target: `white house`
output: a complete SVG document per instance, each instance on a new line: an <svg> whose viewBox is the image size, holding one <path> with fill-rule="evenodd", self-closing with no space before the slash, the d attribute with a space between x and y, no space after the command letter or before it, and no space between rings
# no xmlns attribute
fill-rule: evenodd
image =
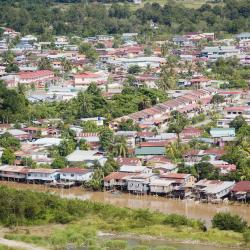
<svg viewBox="0 0 250 250"><path fill-rule="evenodd" d="M77 87L82 87L87 86L91 83L94 82L98 84L105 84L107 82L108 76L106 73L102 72L94 72L96 73L89 72L86 72L82 73L74 75L74 86Z"/></svg>
<svg viewBox="0 0 250 250"><path fill-rule="evenodd" d="M66 157L67 161L71 163L76 163L83 162L87 164L89 166L93 165L97 160L101 165L104 165L106 161L106 157L105 157L99 152L95 150L76 150Z"/></svg>
<svg viewBox="0 0 250 250"><path fill-rule="evenodd" d="M65 168L60 170L60 180L66 181L81 182L85 182L91 180L93 173L93 171L89 169L77 168Z"/></svg>
<svg viewBox="0 0 250 250"><path fill-rule="evenodd" d="M28 182L38 182L42 183L47 182L52 182L58 180L60 176L60 173L58 169L50 169L42 168L38 168L36 169L30 169L28 170L27 179Z"/></svg>

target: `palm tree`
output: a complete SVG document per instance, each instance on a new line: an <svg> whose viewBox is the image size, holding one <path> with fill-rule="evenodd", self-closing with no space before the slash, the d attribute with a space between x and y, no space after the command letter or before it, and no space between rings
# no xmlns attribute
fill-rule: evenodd
<svg viewBox="0 0 250 250"><path fill-rule="evenodd" d="M127 142L125 138L125 137L120 136L116 136L114 139L114 143L111 147L113 152L116 157L120 156L122 157L126 157L128 152Z"/></svg>

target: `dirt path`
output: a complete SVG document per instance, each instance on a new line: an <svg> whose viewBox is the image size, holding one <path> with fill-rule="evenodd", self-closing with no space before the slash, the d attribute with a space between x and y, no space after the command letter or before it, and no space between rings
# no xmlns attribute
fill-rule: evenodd
<svg viewBox="0 0 250 250"><path fill-rule="evenodd" d="M4 238L0 238L0 244L10 247L12 247L17 249L28 250L48 250L48 249L40 247L38 247L34 245L18 241L5 239Z"/></svg>

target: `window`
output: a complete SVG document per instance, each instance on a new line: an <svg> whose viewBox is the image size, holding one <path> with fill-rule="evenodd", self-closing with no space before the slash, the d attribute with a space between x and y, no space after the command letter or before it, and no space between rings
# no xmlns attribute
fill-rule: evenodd
<svg viewBox="0 0 250 250"><path fill-rule="evenodd" d="M71 174L71 177L74 177L74 174Z"/></svg>

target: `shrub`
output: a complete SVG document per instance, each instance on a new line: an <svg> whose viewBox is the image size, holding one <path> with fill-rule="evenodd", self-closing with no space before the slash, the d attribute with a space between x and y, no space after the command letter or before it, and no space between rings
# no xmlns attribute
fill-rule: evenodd
<svg viewBox="0 0 250 250"><path fill-rule="evenodd" d="M105 241L105 245L107 249L114 250L119 250L126 249L127 247L127 242L123 240L110 240L106 242Z"/></svg>
<svg viewBox="0 0 250 250"><path fill-rule="evenodd" d="M219 212L221 213L217 213L213 218L212 223L212 225L215 229L215 227L221 230L231 230L237 232L243 232L247 227L247 222L237 215L232 215L229 213Z"/></svg>
<svg viewBox="0 0 250 250"><path fill-rule="evenodd" d="M247 229L243 234L243 236L245 243L250 243L250 229Z"/></svg>

